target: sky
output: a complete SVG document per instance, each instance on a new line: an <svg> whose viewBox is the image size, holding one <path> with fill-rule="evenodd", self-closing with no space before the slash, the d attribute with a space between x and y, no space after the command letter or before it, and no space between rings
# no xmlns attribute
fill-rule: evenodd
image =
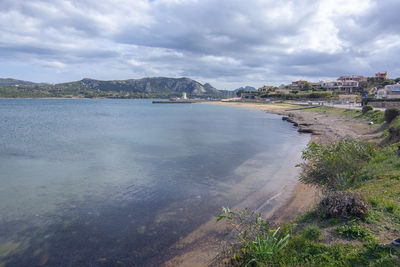
<svg viewBox="0 0 400 267"><path fill-rule="evenodd" d="M400 77L400 0L298 0L294 1L260 0L94 0L0 0L0 76L32 81L55 83L91 78L103 80L134 79L145 77L189 77L202 83L209 82L216 88L230 90L247 85L254 86L287 84L294 80L303 79L314 81L335 79L342 75L356 75L372 76L379 71L389 71L389 77Z"/></svg>

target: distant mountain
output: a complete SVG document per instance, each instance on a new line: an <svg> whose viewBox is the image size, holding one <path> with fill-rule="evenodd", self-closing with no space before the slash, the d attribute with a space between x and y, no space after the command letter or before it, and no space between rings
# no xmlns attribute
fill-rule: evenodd
<svg viewBox="0 0 400 267"><path fill-rule="evenodd" d="M122 80L104 81L86 78L79 81L59 84L55 84L54 86L61 89L66 88L74 88L107 91L113 91L131 93L168 94L180 94L184 92L191 95L204 95L209 94L211 95L220 94L220 92L209 84L203 85L196 81L188 78L176 78L154 77L150 78L134 79Z"/></svg>
<svg viewBox="0 0 400 267"><path fill-rule="evenodd" d="M32 82L20 80L9 78L0 78L0 86L7 86L24 85L34 85L37 84Z"/></svg>
<svg viewBox="0 0 400 267"><path fill-rule="evenodd" d="M184 91L191 97L223 97L222 93L211 85L207 83L203 85L196 81L189 78L178 78L152 77L150 78L105 81L86 78L79 81L55 84L38 84L27 82L23 83L13 82L10 79L8 82L4 81L4 87L0 92L0 96L12 97L14 95L16 97L27 96L31 97L36 95L42 97L42 96L53 97L95 97L130 98L142 97L151 98L181 96ZM17 88L11 88L16 84L21 85Z"/></svg>
<svg viewBox="0 0 400 267"><path fill-rule="evenodd" d="M256 88L249 86L244 86L246 87L241 87L231 91L227 90L220 90L220 91L224 96L228 98L237 97L237 92L241 90L250 91L256 91Z"/></svg>

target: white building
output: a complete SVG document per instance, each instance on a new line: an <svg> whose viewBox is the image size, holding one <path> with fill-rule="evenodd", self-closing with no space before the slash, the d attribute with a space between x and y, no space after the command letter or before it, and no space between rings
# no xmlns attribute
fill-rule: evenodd
<svg viewBox="0 0 400 267"><path fill-rule="evenodd" d="M324 88L331 91L347 91L345 92L351 93L357 91L359 87L359 82L357 81L351 80L347 80L339 81L341 80L337 80L335 81L327 81L322 83L322 88Z"/></svg>
<svg viewBox="0 0 400 267"><path fill-rule="evenodd" d="M392 85L387 85L382 89L377 90L377 91L376 95L377 99L381 99L385 98L389 99L394 98L400 98L400 84L394 84Z"/></svg>

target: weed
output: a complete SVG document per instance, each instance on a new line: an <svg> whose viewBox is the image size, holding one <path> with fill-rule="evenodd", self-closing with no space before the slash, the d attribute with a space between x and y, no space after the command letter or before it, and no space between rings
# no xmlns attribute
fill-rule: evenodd
<svg viewBox="0 0 400 267"><path fill-rule="evenodd" d="M268 261L287 245L291 234L286 233L286 234L281 233L280 228L274 229L270 229L268 222L264 221L260 215L250 211L247 209L242 212L236 212L232 211L228 208L222 208L221 215L217 216L217 221L225 220L231 230L227 235L231 235L231 241L227 244L229 248L224 252L224 256L230 257L235 264L246 265L256 265L264 263ZM240 248L240 254L236 253L237 248Z"/></svg>
<svg viewBox="0 0 400 267"><path fill-rule="evenodd" d="M377 198L373 197L372 197L368 199L369 204L373 207L375 208L379 206L378 205L380 204L380 202Z"/></svg>
<svg viewBox="0 0 400 267"><path fill-rule="evenodd" d="M338 226L335 231L338 235L348 239L358 239L362 240L368 237L368 233L365 228L362 227L355 223L351 224L353 225L346 225Z"/></svg>
<svg viewBox="0 0 400 267"><path fill-rule="evenodd" d="M328 222L332 225L336 225L340 223L340 220L337 218L332 218L328 219Z"/></svg>
<svg viewBox="0 0 400 267"><path fill-rule="evenodd" d="M296 219L297 222L301 223L305 223L311 221L316 218L318 217L317 212L315 210L312 210L308 211L303 214Z"/></svg>
<svg viewBox="0 0 400 267"><path fill-rule="evenodd" d="M396 208L397 208L395 203L392 201L390 201L384 204L386 205L384 206L386 211L392 214L395 212Z"/></svg>
<svg viewBox="0 0 400 267"><path fill-rule="evenodd" d="M322 232L322 230L316 225L310 225L305 229L303 234L305 238L307 238L309 240L318 240Z"/></svg>

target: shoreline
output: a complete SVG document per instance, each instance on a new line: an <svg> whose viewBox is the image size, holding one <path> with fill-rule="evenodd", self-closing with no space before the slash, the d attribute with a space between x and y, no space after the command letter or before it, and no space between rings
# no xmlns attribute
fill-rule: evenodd
<svg viewBox="0 0 400 267"><path fill-rule="evenodd" d="M298 128L299 133L306 133L311 135L310 142L327 143L341 139L348 136L357 139L363 139L367 136L373 135L374 128L365 123L330 114L322 114L312 111L306 111L299 109L293 109L294 106L256 103L230 102L216 102L203 102L199 104L231 106L260 110L269 113L283 116L282 119L291 123ZM215 220L211 220L173 246L176 250L181 249L182 250L164 263L165 266L207 266L211 264L217 253L218 240L216 233L223 233L223 227L215 223ZM279 224L287 222L297 217L312 208L321 197L320 191L315 188L299 182L300 170L296 175L295 184L289 184L282 188L278 195L270 197L268 201L273 201L275 197L281 200L275 203L275 207L267 213L260 212L266 219L275 224ZM234 208L244 208L243 203Z"/></svg>

